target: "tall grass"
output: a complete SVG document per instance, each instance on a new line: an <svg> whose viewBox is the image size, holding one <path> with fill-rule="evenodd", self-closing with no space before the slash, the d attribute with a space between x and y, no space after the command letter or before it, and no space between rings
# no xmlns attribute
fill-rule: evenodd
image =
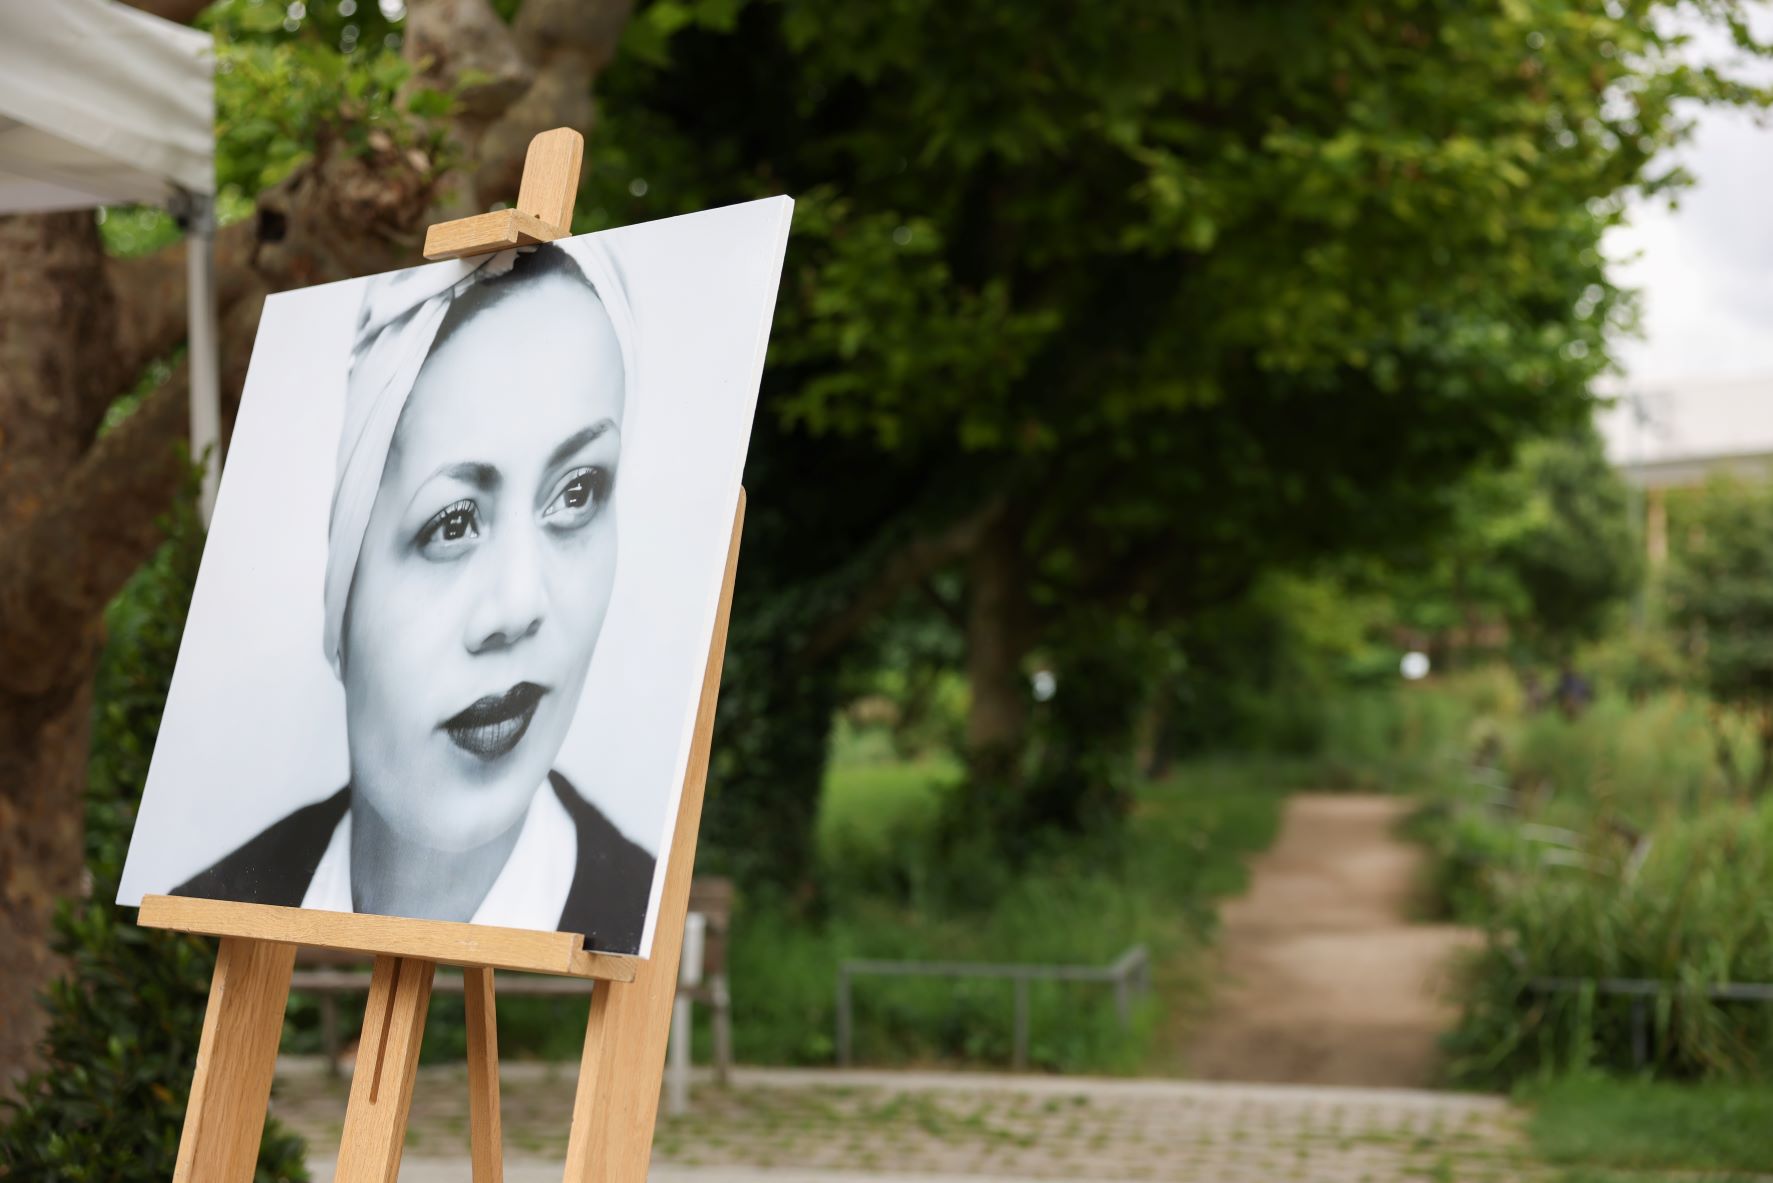
<svg viewBox="0 0 1773 1183"><path fill-rule="evenodd" d="M1514 877L1496 892L1490 922L1494 937L1467 979L1466 1010L1452 1043L1458 1075L1474 1082L1504 1081L1547 1070L1599 1068L1636 1070L1635 1039L1645 1039L1648 1070L1683 1078L1758 1076L1773 1059L1773 1010L1767 1004L1713 1000L1705 989L1718 983L1773 982L1773 904L1767 889L1773 866L1773 802L1756 806L1726 804L1689 819L1673 819L1656 828L1647 858L1633 872L1629 861L1585 867L1552 866ZM1667 985L1643 1005L1593 989L1551 994L1533 989L1534 978L1650 980Z"/></svg>
<svg viewBox="0 0 1773 1183"><path fill-rule="evenodd" d="M1474 670L1423 684L1349 689L1331 696L1318 706L1323 719L1321 744L1315 759L1320 786L1405 793L1435 790L1485 746L1495 728L1495 721L1518 710L1520 693L1511 673L1499 667Z"/></svg>
<svg viewBox="0 0 1773 1183"><path fill-rule="evenodd" d="M1455 1076L1465 1083L1499 1084L1550 1071L1643 1069L1675 1078L1737 1078L1761 1075L1773 1061L1773 1006L1710 999L1706 988L1720 983L1773 982L1773 802L1746 801L1720 758L1740 758L1754 741L1747 725L1696 696L1669 690L1640 699L1604 698L1575 721L1550 710L1526 717L1505 708L1475 724L1492 737L1485 750L1493 765L1443 777L1414 828L1432 851L1432 887L1446 912L1487 928L1490 940L1464 974L1464 1015L1450 1042ZM1601 979L1645 980L1666 984L1642 1005L1591 986L1565 992L1547 991L1545 978L1591 983Z"/></svg>

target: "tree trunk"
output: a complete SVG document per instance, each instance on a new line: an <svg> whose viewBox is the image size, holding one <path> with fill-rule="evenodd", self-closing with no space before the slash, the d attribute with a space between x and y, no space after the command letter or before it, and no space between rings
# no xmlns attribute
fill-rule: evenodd
<svg viewBox="0 0 1773 1183"><path fill-rule="evenodd" d="M80 890L83 861L83 803L90 686L96 652L97 622L82 611L86 627L71 632L20 627L47 582L41 578L0 582L0 750L0 1093L7 1093L43 1030L36 998L54 970L47 939L55 900ZM91 213L24 216L0 219L0 399L0 555L27 557L37 550L27 537L79 464L98 423L94 390L116 391L116 376L106 338L115 330L116 308L105 279L103 251ZM81 597L79 570L63 573L74 585L61 588L72 600Z"/></svg>
<svg viewBox="0 0 1773 1183"><path fill-rule="evenodd" d="M1013 514L1001 514L992 523L970 555L967 564L968 598L966 614L966 673L970 694L966 725L967 761L974 781L1012 789L1017 783L1026 741L1029 713L1029 689L1021 666L1032 642L1031 609L1020 522Z"/></svg>
<svg viewBox="0 0 1773 1183"><path fill-rule="evenodd" d="M50 924L57 899L77 895L82 890L84 796L90 709L90 663L83 665L76 685L57 703L38 698L0 697L0 983L0 1095L9 1095L26 1068L45 1026L37 995L59 968L49 949Z"/></svg>

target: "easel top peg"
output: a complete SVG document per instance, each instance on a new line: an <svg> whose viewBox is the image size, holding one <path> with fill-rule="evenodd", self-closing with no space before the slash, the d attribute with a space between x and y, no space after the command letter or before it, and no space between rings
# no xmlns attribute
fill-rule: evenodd
<svg viewBox="0 0 1773 1183"><path fill-rule="evenodd" d="M576 129L562 127L539 133L529 142L516 207L429 226L422 255L431 261L478 256L525 245L532 245L569 236L583 158L584 138Z"/></svg>

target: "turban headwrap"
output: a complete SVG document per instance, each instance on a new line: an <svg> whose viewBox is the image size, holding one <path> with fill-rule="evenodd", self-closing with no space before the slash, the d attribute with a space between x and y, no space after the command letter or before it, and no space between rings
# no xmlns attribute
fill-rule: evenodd
<svg viewBox="0 0 1773 1183"><path fill-rule="evenodd" d="M415 268L374 277L369 281L359 317L347 383L329 526L324 593L325 623L324 652L335 673L341 676L344 617L366 530L398 421L452 303L476 285L511 273L519 255L535 250L558 251L565 248L555 245L504 251L476 259ZM606 249L594 239L581 239L566 254L579 269L608 314L621 350L625 420L633 421L636 385L636 331L620 270ZM507 398L508 392L488 390L488 398ZM521 274L504 282L524 284Z"/></svg>

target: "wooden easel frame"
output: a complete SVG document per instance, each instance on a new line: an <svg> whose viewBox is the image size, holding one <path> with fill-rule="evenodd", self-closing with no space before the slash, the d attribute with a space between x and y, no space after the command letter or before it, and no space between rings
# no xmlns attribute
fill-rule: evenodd
<svg viewBox="0 0 1773 1183"><path fill-rule="evenodd" d="M589 952L580 935L319 911L180 897L147 896L138 916L141 925L221 937L173 1183L250 1183L256 1167L297 946L307 945L364 953L375 958L334 1183L393 1183L398 1173L435 967L440 962L464 967L473 1183L503 1183L493 971L504 969L595 978L567 1149L564 1183L641 1183L646 1177L661 1087L745 505L740 492L649 959ZM423 252L428 259L467 257L568 236L584 146L579 132L563 128L539 134L530 144L517 207L430 227Z"/></svg>

